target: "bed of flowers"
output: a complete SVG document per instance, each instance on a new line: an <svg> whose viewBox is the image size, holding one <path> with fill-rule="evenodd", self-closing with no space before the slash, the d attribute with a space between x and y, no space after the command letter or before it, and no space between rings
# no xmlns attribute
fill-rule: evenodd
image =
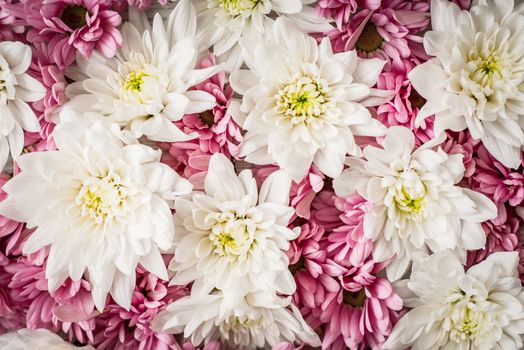
<svg viewBox="0 0 524 350"><path fill-rule="evenodd" d="M515 350L524 348L524 251L521 233L524 201L524 7L511 0L185 0L0 0L0 335L0 349L201 350L255 349L390 350Z"/></svg>

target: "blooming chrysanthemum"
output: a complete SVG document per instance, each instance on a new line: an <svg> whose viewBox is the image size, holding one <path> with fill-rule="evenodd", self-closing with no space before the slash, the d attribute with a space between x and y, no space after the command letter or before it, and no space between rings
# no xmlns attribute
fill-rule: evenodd
<svg viewBox="0 0 524 350"><path fill-rule="evenodd" d="M409 129L399 126L390 128L383 142L383 149L368 145L364 150L365 160L353 157L346 160L350 168L334 181L334 189L338 196L345 197L357 192L374 206L364 217L364 232L367 238L374 241L373 256L376 261L385 261L394 258L387 268L389 280L395 280L401 277L409 265L412 253L417 251L453 249L465 259L465 250L480 249L485 245L485 235L481 226L482 221L496 217L497 208L487 197L470 189L457 186L464 174L464 168L460 154L448 155L440 149L436 151L423 146L414 151L414 136Z"/></svg>
<svg viewBox="0 0 524 350"><path fill-rule="evenodd" d="M319 336L304 321L297 308L291 303L291 299L278 296L272 291L259 291L240 298L229 299L219 291L209 295L193 295L182 298L168 305L166 310L160 313L153 323L154 328L168 332L183 333L185 338L190 338L192 343L196 345L213 340L219 340L232 348L253 349L276 345L283 341L294 342L302 342L312 346L320 346Z"/></svg>
<svg viewBox="0 0 524 350"><path fill-rule="evenodd" d="M354 51L337 54L333 54L329 40L325 38L318 47L314 38L306 36L284 19L277 19L271 40L243 47L249 58L246 63L250 70L241 70L231 73L231 83L234 90L244 95L239 111L232 114L247 131L239 153L249 162L256 164L267 164L276 163L292 175L293 180L300 183L313 163L323 173L331 177L339 176L343 168L345 154L360 155L361 151L355 140L355 135L378 136L384 133L383 126L372 117L366 106L377 104L379 99L371 97L379 93L370 88L375 84L384 62L377 59L359 59ZM245 119L241 116L241 112L248 114Z"/></svg>
<svg viewBox="0 0 524 350"><path fill-rule="evenodd" d="M506 167L517 168L521 165L521 148L524 144L524 135L521 119L524 113L524 59L520 28L524 17L519 11L513 11L514 0L502 1L486 0L476 1L470 12L460 11L459 7L445 0L433 0L431 6L432 26L433 30L425 33L424 44L426 52L435 58L414 68L409 76L414 87L427 101L417 116L417 125L429 116L435 114L435 132L438 136L446 129L457 131L468 129L473 138L480 139L489 152Z"/></svg>
<svg viewBox="0 0 524 350"><path fill-rule="evenodd" d="M354 49L363 57L377 57L391 62L393 66L402 66L404 60L410 57L425 57L421 46L422 38L416 34L426 28L429 22L429 2L425 0L410 1L394 0L382 0L379 7L373 10L369 9L364 9L351 17L348 23L327 33L327 35L331 40L335 52L342 52Z"/></svg>
<svg viewBox="0 0 524 350"><path fill-rule="evenodd" d="M411 346L416 349L427 350L432 349L521 349L523 345L522 336L524 332L524 292L517 272L518 256L516 252L493 253L484 261L470 268L466 271L457 256L448 250L428 256L421 254L416 258L410 279L398 282L395 287L404 300L406 306L413 309L400 318L382 350L401 350Z"/></svg>
<svg viewBox="0 0 524 350"><path fill-rule="evenodd" d="M312 0L196 0L195 4L198 14L199 35L204 45L213 46L213 51L220 61L225 63L225 70L229 72L239 68L247 57L242 52L240 45L242 43L250 44L263 40L266 34L271 31L275 16L285 17L300 25L302 30L309 33L323 32L332 28L324 19L316 16L313 8L308 5Z"/></svg>
<svg viewBox="0 0 524 350"><path fill-rule="evenodd" d="M14 0L0 0L0 40L5 41L9 40L12 41L14 40L24 32L24 26L15 25L16 17L9 13L5 8L6 5L15 2Z"/></svg>
<svg viewBox="0 0 524 350"><path fill-rule="evenodd" d="M122 22L120 15L111 9L111 1L105 0L58 0L52 1L30 0L24 0L19 3L6 6L6 11L15 16L29 28L27 37L28 41L37 43L43 41L47 41L53 49L52 55L54 62L62 69L70 65L74 60L76 51L89 58L95 48L108 58L114 56L117 50L122 44L122 37L117 28Z"/></svg>
<svg viewBox="0 0 524 350"><path fill-rule="evenodd" d="M1 117L0 122L0 169L4 168L10 153L13 158L16 160L22 151L24 144L24 137L23 130L33 132L37 132L41 129L34 112L27 103L36 101L42 98L46 91L40 82L30 76L26 73L31 63L31 51L30 47L19 42L4 41L0 43L0 113Z"/></svg>
<svg viewBox="0 0 524 350"><path fill-rule="evenodd" d="M316 7L317 14L323 17L335 19L338 28L340 28L349 21L351 15L357 12L357 9L362 8L371 10L375 10L380 7L381 0L319 0Z"/></svg>
<svg viewBox="0 0 524 350"><path fill-rule="evenodd" d="M196 38L196 17L193 6L189 0L181 0L171 13L166 25L158 12L150 25L144 13L138 13L136 9L130 9L130 21L125 23L122 28L124 42L116 57L108 59L96 54L89 60L82 57L76 58L79 68L72 76L77 82L68 86L67 93L73 99L68 103L71 107L82 111L92 109L104 115L110 120L119 124L133 139L146 135L150 140L172 142L193 139L199 134L186 135L172 122L181 120L185 114L198 113L213 109L216 103L213 95L203 90L188 90L193 86L207 79L217 73L221 67L213 66L202 69L195 69L199 53Z"/></svg>
<svg viewBox="0 0 524 350"><path fill-rule="evenodd" d="M207 92L215 98L216 104L208 110L198 113L185 115L176 125L187 134L194 133L198 134L198 138L186 142L197 142L200 150L205 153L212 154L219 152L229 157L233 156L237 156L239 152L238 145L243 139L241 130L228 111L229 102L233 95L233 91L229 85L225 83L226 76L224 72L220 72L215 75L196 85L194 90ZM210 56L199 63L198 68L203 69L212 67L216 65L216 60L215 56ZM180 147L176 143L173 147Z"/></svg>
<svg viewBox="0 0 524 350"><path fill-rule="evenodd" d="M296 288L288 268L288 259L285 252L289 247L289 241L297 237L298 233L286 228L294 211L289 206L289 194L290 180L284 172L280 171L274 173L264 182L259 191L250 170L245 170L237 176L231 163L223 154L214 154L211 159L205 181L205 193L194 192L190 199L180 198L175 205L174 221L176 226L174 257L169 267L175 272L173 282L182 285L198 280L193 289L197 289L205 294L216 288L240 295L269 286L284 294L292 294Z"/></svg>
<svg viewBox="0 0 524 350"><path fill-rule="evenodd" d="M68 276L76 282L85 274L91 285L93 297L98 309L102 311L108 291L117 303L129 309L135 282L135 269L139 263L145 268L163 279L167 279L167 271L159 251L171 248L174 230L170 208L176 195L189 193L192 185L165 164L160 163L160 152L140 144L124 145L119 136L118 126L97 120L88 126L82 126L82 120L91 119L84 115L79 118L63 111L62 122L52 134L59 150L24 154L18 161L22 173L13 177L3 188L10 196L0 204L0 213L14 220L27 223L27 227L36 229L22 247L25 254L33 253L49 245L49 255L46 267L46 275L50 292L55 291Z"/></svg>

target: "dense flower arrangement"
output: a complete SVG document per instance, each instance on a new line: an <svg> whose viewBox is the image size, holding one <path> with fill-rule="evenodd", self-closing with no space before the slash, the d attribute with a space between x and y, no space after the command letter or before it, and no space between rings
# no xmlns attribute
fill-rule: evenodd
<svg viewBox="0 0 524 350"><path fill-rule="evenodd" d="M196 350L243 349L401 350L410 349L516 350L524 348L524 250L521 225L524 218L524 7L511 0L174 0L0 0L0 349Z"/></svg>

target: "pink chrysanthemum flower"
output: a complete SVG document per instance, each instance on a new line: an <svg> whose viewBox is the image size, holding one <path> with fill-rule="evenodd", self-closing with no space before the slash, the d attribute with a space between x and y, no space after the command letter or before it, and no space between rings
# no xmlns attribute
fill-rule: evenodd
<svg viewBox="0 0 524 350"><path fill-rule="evenodd" d="M331 231L336 228L341 226L340 214L341 216L342 212L338 210L335 204L337 197L332 190L323 190L315 197L312 203L312 213L311 217L317 222L321 224L325 229L327 231Z"/></svg>
<svg viewBox="0 0 524 350"><path fill-rule="evenodd" d="M476 166L475 162L474 153L476 147L480 142L480 140L476 140L472 138L468 131L462 131L460 132L448 132L448 136L446 140L440 146L445 153L452 154L462 154L464 159L462 159L465 169L464 174L464 178L468 178L472 176L475 172Z"/></svg>
<svg viewBox="0 0 524 350"><path fill-rule="evenodd" d="M18 36L24 32L24 27L19 25L14 25L16 17L9 13L6 9L6 5L16 2L12 0L0 0L0 41L15 41Z"/></svg>
<svg viewBox="0 0 524 350"><path fill-rule="evenodd" d="M202 152L212 154L217 153L221 153L229 157L236 157L239 151L238 145L243 139L240 127L236 123L227 111L231 97L233 96L233 91L229 85L225 83L225 72L220 72L199 84L194 87L195 90L203 91L208 93L215 97L216 101L215 107L211 110L203 112L199 114L189 114L184 116L176 125L187 134L194 132L198 134L197 138L187 142L191 143L196 142ZM211 67L217 64L215 56L211 56L205 59L199 64L198 68L203 69ZM175 147L179 143L175 143Z"/></svg>
<svg viewBox="0 0 524 350"><path fill-rule="evenodd" d="M130 310L126 310L114 303L107 304L104 313L97 317L97 333L93 344L100 350L129 350L133 349L150 350L161 350L175 349L180 348L173 334L160 333L153 331L150 326L153 319L170 303L183 296L188 295L188 288L181 286L168 286L168 282L162 280L139 267L137 271L137 283L134 290Z"/></svg>
<svg viewBox="0 0 524 350"><path fill-rule="evenodd" d="M402 65L402 61L412 56L422 58L428 58L422 47L422 37L415 34L425 29L429 23L429 1L425 0L415 1L389 0L383 0L380 7L374 11L365 9L352 16L347 24L340 28L336 28L326 34L331 39L334 51L339 52L347 51L355 48L362 57L377 57L392 63L393 66ZM391 64L387 64L386 70L390 69Z"/></svg>
<svg viewBox="0 0 524 350"><path fill-rule="evenodd" d="M349 21L351 15L357 12L357 9L360 8L372 10L376 10L380 6L381 0L319 0L316 7L317 14L322 17L335 19L336 25L340 28Z"/></svg>
<svg viewBox="0 0 524 350"><path fill-rule="evenodd" d="M472 266L486 259L486 257L495 252L508 251L518 251L520 248L520 241L519 237L520 233L520 220L516 214L514 208L508 207L507 208L503 205L498 205L498 215L495 219L482 223L482 225L487 237L485 248L480 250L468 252L467 266Z"/></svg>
<svg viewBox="0 0 524 350"><path fill-rule="evenodd" d="M326 259L326 254L325 250L321 249L319 243L325 232L323 227L312 220L311 221L300 226L300 234L298 238L290 242L290 247L287 253L289 260L289 267L292 272L295 272L304 267L315 278L324 272L322 266Z"/></svg>
<svg viewBox="0 0 524 350"><path fill-rule="evenodd" d="M402 66L394 67L388 72L384 72L380 74L377 82L377 88L394 92L394 95L392 99L377 107L377 119L388 127L400 125L408 128L414 132L416 144L420 145L434 138L433 125L433 119L426 119L420 127L415 127L415 120L421 107L426 103L425 99L413 89L410 81L407 76L408 72L413 68L414 64L405 59Z"/></svg>
<svg viewBox="0 0 524 350"><path fill-rule="evenodd" d="M117 28L122 22L120 15L111 9L112 1L108 0L52 0L48 1L34 0L22 0L20 4L9 5L5 7L7 12L16 17L25 25L29 27L27 38L32 43L47 41L52 49L53 60L61 69L71 64L74 60L76 50L86 57L90 57L95 49L99 51L106 57L111 57L115 55L116 51L122 44L122 37Z"/></svg>
<svg viewBox="0 0 524 350"><path fill-rule="evenodd" d="M161 161L168 165L191 182L194 187L194 190L203 190L205 177L211 156L211 154L205 153L200 150L197 143L185 142L181 143L158 143L159 147L164 151Z"/></svg>
<svg viewBox="0 0 524 350"><path fill-rule="evenodd" d="M496 203L507 203L511 206L518 206L522 204L524 200L524 182L523 167L516 170L509 169L493 158L483 145L479 145L477 152L476 167L476 171L473 177L474 182L473 185L474 189L492 198Z"/></svg>
<svg viewBox="0 0 524 350"><path fill-rule="evenodd" d="M89 284L83 280L74 282L68 279L59 289L50 294L47 289L47 282L44 267L30 263L27 258L22 258L17 262L6 266L6 270L12 275L9 287L12 291L13 300L18 303L27 305L26 327L30 329L46 328L56 332L61 331L67 334L70 341L76 340L83 344L93 340L93 331L95 324L92 318L95 314L93 302L91 296Z"/></svg>
<svg viewBox="0 0 524 350"><path fill-rule="evenodd" d="M25 327L24 317L25 311L24 305L19 304L13 300L11 295L12 291L9 287L9 283L11 280L12 275L6 271L5 266L11 263L8 259L4 259L0 258L0 335L10 331Z"/></svg>

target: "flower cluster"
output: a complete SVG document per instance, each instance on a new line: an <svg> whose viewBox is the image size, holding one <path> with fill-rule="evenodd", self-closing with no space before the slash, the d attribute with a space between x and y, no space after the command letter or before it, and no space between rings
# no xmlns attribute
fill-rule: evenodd
<svg viewBox="0 0 524 350"><path fill-rule="evenodd" d="M48 0L0 0L0 349L171 350L290 350L519 349L524 348L524 157L524 47L522 39L524 9L510 0Z"/></svg>

